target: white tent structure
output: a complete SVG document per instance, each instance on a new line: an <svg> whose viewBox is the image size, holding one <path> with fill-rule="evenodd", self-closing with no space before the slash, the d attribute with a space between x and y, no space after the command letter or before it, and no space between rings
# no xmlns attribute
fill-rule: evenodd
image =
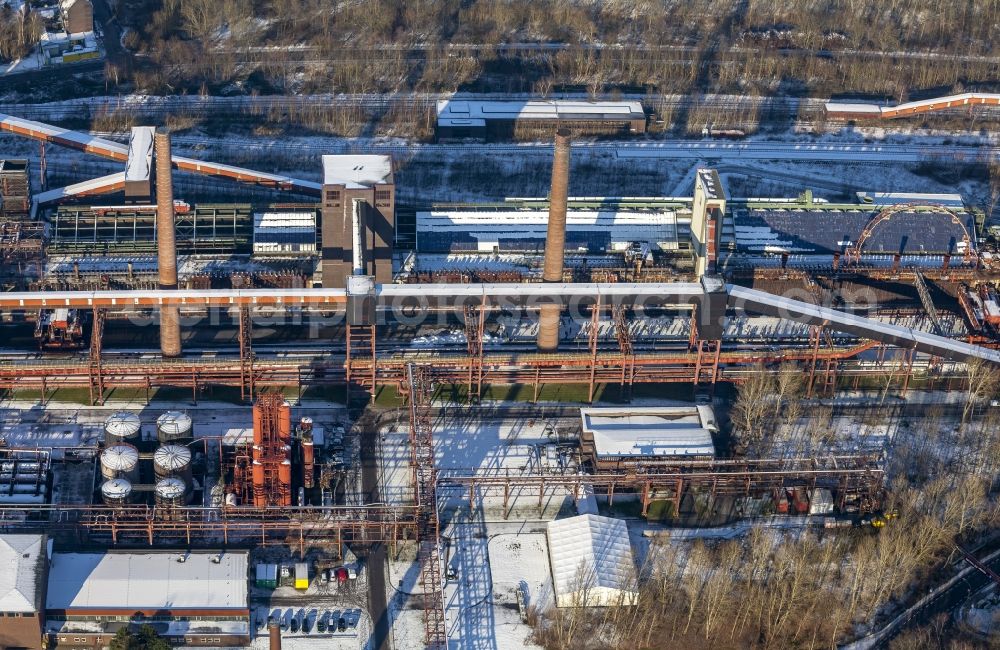
<svg viewBox="0 0 1000 650"><path fill-rule="evenodd" d="M589 514L549 522L547 528L550 559L557 607L633 605L637 598L637 574L625 522L621 520Z"/></svg>

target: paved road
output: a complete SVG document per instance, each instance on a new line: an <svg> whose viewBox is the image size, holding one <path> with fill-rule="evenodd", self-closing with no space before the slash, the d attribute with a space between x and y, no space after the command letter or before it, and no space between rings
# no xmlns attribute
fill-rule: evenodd
<svg viewBox="0 0 1000 650"><path fill-rule="evenodd" d="M991 579L979 570L969 566L962 577L946 588L909 610L903 615L894 620L876 636L862 639L855 643L845 647L856 650L863 648L888 648L890 642L900 634L910 628L929 624L935 615L952 612L966 602L969 598L987 585ZM1000 571L1000 553L990 559L982 562L993 571ZM981 557L989 550L995 549L998 544L994 543L974 554Z"/></svg>
<svg viewBox="0 0 1000 650"><path fill-rule="evenodd" d="M388 615L386 584L386 549L384 544L377 544L370 547L367 551L368 578L369 582L368 609L373 622L372 642L367 646L375 650L390 650L390 623ZM373 414L367 411L354 425L360 430L360 453L362 494L366 503L380 503L379 488L378 437Z"/></svg>

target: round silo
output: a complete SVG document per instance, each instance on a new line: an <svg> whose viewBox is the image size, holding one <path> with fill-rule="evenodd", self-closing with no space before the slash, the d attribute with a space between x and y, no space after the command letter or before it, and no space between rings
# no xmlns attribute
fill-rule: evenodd
<svg viewBox="0 0 1000 650"><path fill-rule="evenodd" d="M127 443L134 444L140 439L141 421L137 414L123 411L112 414L105 422L104 427L106 444L112 446L121 443Z"/></svg>
<svg viewBox="0 0 1000 650"><path fill-rule="evenodd" d="M123 443L108 447L101 453L100 460L102 476L106 479L125 478L131 481L136 481L138 477L139 463L139 452L133 445Z"/></svg>
<svg viewBox="0 0 1000 650"><path fill-rule="evenodd" d="M164 508L171 508L184 506L186 502L187 487L183 480L175 477L161 479L156 483L154 491L154 503L157 507Z"/></svg>
<svg viewBox="0 0 1000 650"><path fill-rule="evenodd" d="M174 443L178 441L183 441L190 440L193 435L193 423L191 418L188 414L178 411L168 411L160 416L157 420L157 435L158 441L162 444Z"/></svg>
<svg viewBox="0 0 1000 650"><path fill-rule="evenodd" d="M121 506L129 504L132 499L133 490L131 482L124 478L116 478L105 481L101 486L101 490L103 501L106 505L117 506Z"/></svg>
<svg viewBox="0 0 1000 650"><path fill-rule="evenodd" d="M283 401L278 408L278 436L280 441L287 445L291 440L292 425L291 420L291 406L289 402Z"/></svg>
<svg viewBox="0 0 1000 650"><path fill-rule="evenodd" d="M191 485L192 479L192 470L191 466L192 456L190 449L184 446L176 445L163 445L154 452L153 462L155 476L159 479L174 477L182 479L186 485Z"/></svg>

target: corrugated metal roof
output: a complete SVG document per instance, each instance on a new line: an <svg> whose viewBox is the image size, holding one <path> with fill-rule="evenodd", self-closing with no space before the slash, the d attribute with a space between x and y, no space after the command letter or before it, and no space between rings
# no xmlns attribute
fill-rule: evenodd
<svg viewBox="0 0 1000 650"><path fill-rule="evenodd" d="M188 552L185 562L178 561L185 553L54 553L49 573L46 608L50 610L94 609L122 610L221 609L244 609L248 607L247 553L226 551L217 564L213 559L219 557L219 552Z"/></svg>
<svg viewBox="0 0 1000 650"><path fill-rule="evenodd" d="M440 126L453 125L455 120L546 120L563 119L626 120L645 119L645 114L640 101L597 101L593 102L574 100L481 101L457 100L438 100L437 111Z"/></svg>
<svg viewBox="0 0 1000 650"><path fill-rule="evenodd" d="M709 406L690 406L622 409L618 408L581 408L582 429L593 436L595 451L599 457L646 456L713 456L715 451L711 433L716 429L715 418Z"/></svg>
<svg viewBox="0 0 1000 650"><path fill-rule="evenodd" d="M45 537L41 535L2 535L0 539L0 612L11 613L32 613L37 611L39 574L42 569L45 556Z"/></svg>
<svg viewBox="0 0 1000 650"><path fill-rule="evenodd" d="M877 211L875 207L859 205L856 209L843 210L837 209L767 208L739 209L734 212L734 223L737 245L740 250L756 251L825 254L842 253L854 245ZM864 254L952 254L964 252L963 238L966 231L974 238L975 227L973 214L963 211L955 211L953 220L952 215L915 209L899 213L890 220L878 225L864 244Z"/></svg>

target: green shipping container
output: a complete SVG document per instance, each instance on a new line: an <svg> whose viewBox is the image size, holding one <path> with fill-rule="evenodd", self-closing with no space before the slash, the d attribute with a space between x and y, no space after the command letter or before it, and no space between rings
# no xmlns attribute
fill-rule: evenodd
<svg viewBox="0 0 1000 650"><path fill-rule="evenodd" d="M273 589L278 586L277 573L277 565L273 564L257 563L255 573L257 586L263 588Z"/></svg>

